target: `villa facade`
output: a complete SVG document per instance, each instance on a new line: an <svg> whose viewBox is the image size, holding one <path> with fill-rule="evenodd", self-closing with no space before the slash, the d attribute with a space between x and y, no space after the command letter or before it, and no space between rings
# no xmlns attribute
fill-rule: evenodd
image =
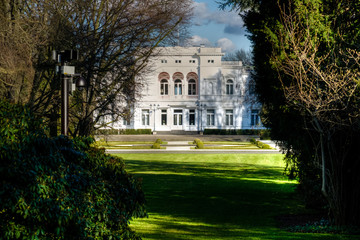
<svg viewBox="0 0 360 240"><path fill-rule="evenodd" d="M259 112L261 105L255 101L255 97L250 79L250 70L237 61L222 61L222 55L221 48L197 47L158 47L159 53L150 60L151 70L146 74L142 97L137 103L130 121L123 120L112 128L124 129L128 128L135 129L150 129L154 132L169 131L182 131L201 132L205 129L262 129L263 127L260 121Z"/></svg>

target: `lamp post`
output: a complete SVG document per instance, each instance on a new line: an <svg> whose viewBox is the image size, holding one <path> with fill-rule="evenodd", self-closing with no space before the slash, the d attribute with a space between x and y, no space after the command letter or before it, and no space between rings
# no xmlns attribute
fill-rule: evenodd
<svg viewBox="0 0 360 240"><path fill-rule="evenodd" d="M71 80L72 82L73 77L79 76L79 77L76 81L75 85L77 89L81 90L87 86L85 79L79 74L67 74L65 71L63 74L62 72L61 87L61 134L67 136L68 136L68 122L69 116L68 112L69 106L69 90L70 92L69 85L69 80Z"/></svg>

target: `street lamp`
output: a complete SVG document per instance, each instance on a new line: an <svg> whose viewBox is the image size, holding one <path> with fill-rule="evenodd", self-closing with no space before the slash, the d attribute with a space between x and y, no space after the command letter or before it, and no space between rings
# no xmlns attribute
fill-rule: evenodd
<svg viewBox="0 0 360 240"><path fill-rule="evenodd" d="M73 81L72 80L74 76L80 76L76 81L75 85L77 89L81 90L87 86L85 79L79 74L70 74L62 73L61 90L61 134L67 136L68 136L68 122L69 117L68 113L69 105L69 93L70 89L69 88L69 80Z"/></svg>

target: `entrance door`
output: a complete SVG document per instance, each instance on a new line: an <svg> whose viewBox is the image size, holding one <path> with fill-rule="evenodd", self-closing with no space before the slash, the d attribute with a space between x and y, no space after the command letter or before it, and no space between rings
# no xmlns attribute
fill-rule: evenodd
<svg viewBox="0 0 360 240"><path fill-rule="evenodd" d="M183 123L183 110L181 109L176 109L174 110L173 119L173 129L180 130L182 129Z"/></svg>

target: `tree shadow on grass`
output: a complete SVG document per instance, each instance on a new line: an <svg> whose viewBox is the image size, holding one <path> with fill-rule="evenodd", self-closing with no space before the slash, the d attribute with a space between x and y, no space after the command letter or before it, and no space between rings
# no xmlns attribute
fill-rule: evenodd
<svg viewBox="0 0 360 240"><path fill-rule="evenodd" d="M125 164L135 176L143 178L143 187L147 200L147 209L149 213L149 219L137 220L134 225L136 230L144 234L144 239L239 239L256 237L262 239L297 239L298 235L282 231L276 227L275 216L286 213L293 213L301 207L293 191L295 183L286 180L286 177L282 175L283 169L279 167L273 167L256 164L199 163L160 161L132 160L128 159ZM283 234L283 238L271 238L280 232Z"/></svg>

